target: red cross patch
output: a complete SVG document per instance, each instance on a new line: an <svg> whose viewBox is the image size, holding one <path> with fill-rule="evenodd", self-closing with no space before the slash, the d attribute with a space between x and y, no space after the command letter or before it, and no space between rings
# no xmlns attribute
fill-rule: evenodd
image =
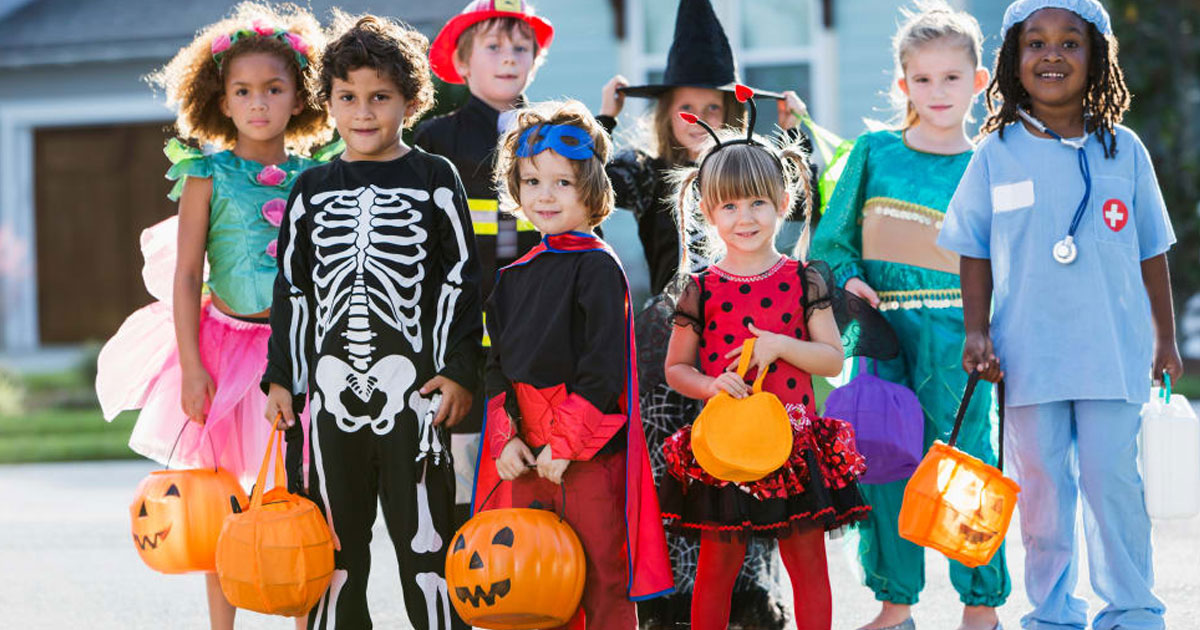
<svg viewBox="0 0 1200 630"><path fill-rule="evenodd" d="M1115 198L1104 201L1102 208L1102 218L1105 226L1115 232L1121 231L1128 222L1129 214L1127 207L1121 200Z"/></svg>

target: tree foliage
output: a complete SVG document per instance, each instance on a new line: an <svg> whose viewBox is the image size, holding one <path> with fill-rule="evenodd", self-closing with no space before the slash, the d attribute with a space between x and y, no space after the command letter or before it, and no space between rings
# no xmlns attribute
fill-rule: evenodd
<svg viewBox="0 0 1200 630"><path fill-rule="evenodd" d="M1120 61L1133 97L1132 107L1124 123L1138 133L1151 154L1178 241L1169 256L1177 305L1181 306L1188 296L1200 291L1200 3L1193 0L1108 0L1107 5L1113 17L1113 27L1120 43Z"/></svg>

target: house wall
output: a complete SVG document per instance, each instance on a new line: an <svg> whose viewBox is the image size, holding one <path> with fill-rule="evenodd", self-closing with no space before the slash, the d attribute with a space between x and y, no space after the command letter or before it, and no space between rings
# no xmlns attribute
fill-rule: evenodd
<svg viewBox="0 0 1200 630"><path fill-rule="evenodd" d="M620 50L614 27L612 6L605 0L540 0L536 5L538 12L549 17L555 28L556 34L546 61L527 94L534 100L569 97L580 100L595 112L600 106L600 89L619 69Z"/></svg>
<svg viewBox="0 0 1200 630"><path fill-rule="evenodd" d="M27 351L37 347L39 338L37 308L36 231L34 201L34 130L40 127L117 124L129 122L169 122L171 114L139 79L153 67L150 61L125 63L48 66L35 70L12 69L0 73L0 153L4 158L0 163L0 247L4 249L0 267L0 349L8 351Z"/></svg>

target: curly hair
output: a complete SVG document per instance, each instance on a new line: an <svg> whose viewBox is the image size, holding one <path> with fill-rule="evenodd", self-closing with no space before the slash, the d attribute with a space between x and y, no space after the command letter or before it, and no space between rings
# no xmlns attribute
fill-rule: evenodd
<svg viewBox="0 0 1200 630"><path fill-rule="evenodd" d="M520 137L528 129L544 125L570 125L584 130L592 138L594 157L581 160L569 159L577 179L576 184L581 204L588 210L588 224L593 227L599 224L612 213L615 203L615 194L605 169L613 148L608 135L582 103L575 100L562 101L550 101L531 105L519 111L513 128L501 138L494 175L495 182L509 213L520 217L519 159L516 154Z"/></svg>
<svg viewBox="0 0 1200 630"><path fill-rule="evenodd" d="M1093 24L1087 21L1087 31L1090 42L1090 54L1083 106L1092 126L1097 132L1107 159L1116 155L1115 125L1119 124L1130 105L1131 94L1126 85L1118 59L1118 43L1115 37L1102 35ZM1018 108L1031 108L1031 97L1020 81L1020 37L1025 25L1024 21L1011 26L997 55L994 77L987 89L986 101L988 116L980 130L980 137L995 130L1003 139L1004 127L1019 119Z"/></svg>
<svg viewBox="0 0 1200 630"><path fill-rule="evenodd" d="M724 248L712 229L708 213L710 209L724 202L746 198L766 198L777 208L783 207L785 193L794 201L791 207L799 209L805 226L794 251L801 259L806 252L810 232L813 201L808 154L802 147L798 136L784 134L785 138L775 141L757 138L758 144L737 143L719 146L713 144L699 157L699 165L675 169L671 174L677 201L676 213L680 243L688 243L689 221L698 221L707 226L703 248L708 255L720 254ZM728 130L717 133L722 142L746 139L745 133ZM682 247L679 273L684 274L691 266L688 260L688 247Z"/></svg>
<svg viewBox="0 0 1200 630"><path fill-rule="evenodd" d="M237 140L238 131L233 121L221 111L221 100L225 93L223 70L234 58L251 53L268 53L277 55L294 74L298 102L303 104L302 111L290 118L285 132L286 144L293 150L304 152L330 139L332 129L325 107L316 97L318 55L325 42L318 21L308 11L291 4L272 5L261 2L248 1L238 4L227 18L202 29L191 43L179 51L167 65L145 77L152 85L165 91L168 106L177 107L176 131L181 138L200 144L209 143L230 149ZM306 65L301 69L296 50L286 42L274 37L251 36L238 38L221 56L220 62L214 59L211 46L216 38L252 28L257 23L282 29L300 37L309 46L304 54Z"/></svg>
<svg viewBox="0 0 1200 630"><path fill-rule="evenodd" d="M403 123L405 127L417 120L434 105L434 91L427 54L429 43L426 37L408 25L373 15L351 16L335 8L333 21L329 30L331 42L325 50L320 73L319 94L322 101L329 102L334 79L346 80L350 72L363 68L371 68L392 80L411 109Z"/></svg>

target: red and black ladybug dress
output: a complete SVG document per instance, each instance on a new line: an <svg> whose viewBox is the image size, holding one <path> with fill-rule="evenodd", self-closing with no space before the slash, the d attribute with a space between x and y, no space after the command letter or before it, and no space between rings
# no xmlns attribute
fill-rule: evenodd
<svg viewBox="0 0 1200 630"><path fill-rule="evenodd" d="M852 428L845 421L817 416L810 374L779 359L770 367L762 388L776 395L788 410L794 435L792 455L781 468L760 480L747 483L726 482L712 477L699 466L690 448L690 424L672 435L664 445L668 473L660 483L660 502L664 518L676 530L692 534L708 531L734 536L783 536L793 531L818 527L831 530L865 517L868 509L857 488L857 476L865 471L865 460L856 450ZM752 336L746 324L752 323L760 329L808 340L806 320L812 312L833 307L830 287L834 286L828 266L818 260L805 264L784 256L773 267L756 276L736 276L714 265L691 277L675 306L675 326L691 326L700 336L699 370L713 377L725 371L730 361L724 356Z"/></svg>

